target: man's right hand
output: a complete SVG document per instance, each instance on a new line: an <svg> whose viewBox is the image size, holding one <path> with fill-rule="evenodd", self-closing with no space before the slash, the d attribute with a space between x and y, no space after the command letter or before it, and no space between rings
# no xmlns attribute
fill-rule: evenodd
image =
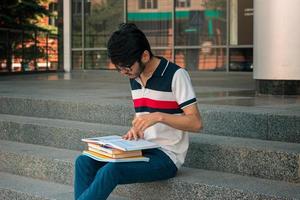
<svg viewBox="0 0 300 200"><path fill-rule="evenodd" d="M126 134L121 137L124 139L128 140L132 140L135 139L133 140L142 139L144 138L144 132L140 131L137 131L132 127Z"/></svg>

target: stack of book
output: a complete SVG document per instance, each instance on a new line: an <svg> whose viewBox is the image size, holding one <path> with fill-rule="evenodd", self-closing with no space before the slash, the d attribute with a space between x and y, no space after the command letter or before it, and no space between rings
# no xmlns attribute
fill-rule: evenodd
<svg viewBox="0 0 300 200"><path fill-rule="evenodd" d="M109 162L130 162L143 161L148 162L149 158L142 156L142 149L148 149L160 147L158 145L152 142L145 140L141 139L137 140L125 140L120 136L114 135L112 136L97 137L91 138L85 138L81 140L87 143L88 149L83 151L83 154L92 158L98 161Z"/></svg>

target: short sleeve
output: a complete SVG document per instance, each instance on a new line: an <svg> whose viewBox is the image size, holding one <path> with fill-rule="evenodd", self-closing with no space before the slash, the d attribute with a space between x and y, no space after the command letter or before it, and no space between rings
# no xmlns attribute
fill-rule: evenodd
<svg viewBox="0 0 300 200"><path fill-rule="evenodd" d="M191 81L190 77L188 73L185 69L181 68L182 69L178 69L175 73L172 82L172 93L173 93L180 108L182 109L188 106L197 102L196 97Z"/></svg>

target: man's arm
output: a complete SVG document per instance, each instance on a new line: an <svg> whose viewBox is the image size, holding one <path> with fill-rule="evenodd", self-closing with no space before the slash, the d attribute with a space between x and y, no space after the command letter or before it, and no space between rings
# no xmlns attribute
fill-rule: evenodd
<svg viewBox="0 0 300 200"><path fill-rule="evenodd" d="M163 123L168 125L176 129L182 130L185 131L198 132L202 127L202 122L200 114L198 109L197 104L193 104L189 106L188 106L183 109L184 113L183 115L176 115L158 112L156 112L139 116L134 119L132 123L133 127L137 133L142 131L142 132L147 128L157 123Z"/></svg>
<svg viewBox="0 0 300 200"><path fill-rule="evenodd" d="M132 122L132 127L123 137L123 138L128 139L134 139L143 138L144 134L144 131L149 127L157 123L163 123L168 125L176 129L193 132L199 132L200 130L203 126L199 110L198 109L197 104L193 104L183 108L184 114L182 115L176 115L158 112L151 113L139 116L135 118Z"/></svg>

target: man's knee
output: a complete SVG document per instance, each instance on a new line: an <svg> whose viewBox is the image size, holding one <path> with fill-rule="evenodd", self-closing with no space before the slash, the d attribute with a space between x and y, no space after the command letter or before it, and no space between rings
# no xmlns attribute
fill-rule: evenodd
<svg viewBox="0 0 300 200"><path fill-rule="evenodd" d="M120 173L121 169L119 163L107 163L103 168L99 169L96 176L98 177L102 176L101 177L105 176L107 178L117 180L120 178Z"/></svg>
<svg viewBox="0 0 300 200"><path fill-rule="evenodd" d="M88 157L84 155L81 155L77 157L75 163L75 168L80 168L86 165L89 159Z"/></svg>

